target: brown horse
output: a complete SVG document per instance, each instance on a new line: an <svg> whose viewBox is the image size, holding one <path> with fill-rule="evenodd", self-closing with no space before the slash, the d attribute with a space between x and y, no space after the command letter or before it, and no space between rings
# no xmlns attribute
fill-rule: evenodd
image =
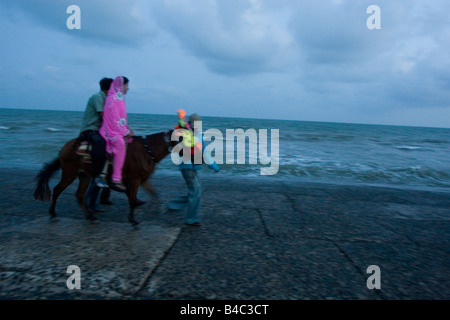
<svg viewBox="0 0 450 320"><path fill-rule="evenodd" d="M56 217L55 209L57 200L61 193L78 177L79 179L79 185L76 194L79 204L85 213L87 218L91 220L95 219L92 213L85 207L85 194L93 174L91 165L82 161L82 156L75 153L81 142L81 138L76 138L66 143L61 150L58 158L49 164L45 164L43 168L36 177L37 184L34 193L35 199L45 201L51 201L49 212L52 218ZM130 209L128 220L133 226L138 224L134 217L134 210L137 205L137 194L140 186L144 187L150 194L155 194L153 189L147 181L155 169L155 165L170 153L171 148L178 142L171 140L172 131L167 131L143 137L137 136L133 136L133 142L128 145L125 163L122 171L123 175L123 181L127 188L127 193ZM48 183L52 175L59 169L62 169L61 181L54 187L52 196ZM111 178L111 167L107 177L108 182Z"/></svg>

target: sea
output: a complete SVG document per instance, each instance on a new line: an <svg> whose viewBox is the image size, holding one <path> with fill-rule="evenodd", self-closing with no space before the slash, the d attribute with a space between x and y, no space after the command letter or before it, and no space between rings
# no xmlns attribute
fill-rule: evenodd
<svg viewBox="0 0 450 320"><path fill-rule="evenodd" d="M246 132L253 128L258 135L258 139L246 139L245 163L237 163L237 142L235 143L236 161L227 164L224 154L220 172L216 174L205 165L201 174L205 176L225 177L238 177L244 179L276 180L303 183L322 183L344 185L378 186L408 189L450 192L450 128L438 128L320 122L216 117L203 117L202 130L217 129L224 137L217 135L214 141L218 144L221 140L225 153L231 148L226 147L229 139L235 140L227 136L227 130L242 130ZM39 171L44 164L53 160L65 143L79 135L83 112L42 110L0 109L0 169L23 169ZM173 129L177 122L177 115L129 114L128 121L135 134L144 136ZM265 129L267 133L267 156L275 149L273 142L278 142L278 161L276 175L261 175L261 169L274 165L275 161L270 164L264 162L250 150L265 150L257 148L265 136L260 135ZM160 175L179 175L178 167L173 163L170 155L158 164L156 173ZM278 138L271 135L278 131Z"/></svg>

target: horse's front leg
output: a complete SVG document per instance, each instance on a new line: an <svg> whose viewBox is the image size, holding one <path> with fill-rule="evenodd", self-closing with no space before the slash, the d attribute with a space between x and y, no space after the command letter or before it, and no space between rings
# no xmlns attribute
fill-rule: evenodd
<svg viewBox="0 0 450 320"><path fill-rule="evenodd" d="M128 186L127 193L130 209L129 215L128 218L129 222L134 226L138 225L139 223L135 220L134 215L134 210L136 206L138 189L139 189L140 181L136 179L137 180L133 180L129 181Z"/></svg>
<svg viewBox="0 0 450 320"><path fill-rule="evenodd" d="M158 193L153 186L148 180L145 180L141 185L141 187L147 191L152 197L152 204L157 211L161 212L165 211L165 206Z"/></svg>
<svg viewBox="0 0 450 320"><path fill-rule="evenodd" d="M149 194L153 196L158 197L158 194L154 188L148 180L147 180L143 182L142 181L141 187L143 187L148 193Z"/></svg>

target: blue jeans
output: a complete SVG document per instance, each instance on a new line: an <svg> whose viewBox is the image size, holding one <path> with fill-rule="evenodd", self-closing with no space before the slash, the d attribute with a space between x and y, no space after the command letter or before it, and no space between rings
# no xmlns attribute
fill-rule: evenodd
<svg viewBox="0 0 450 320"><path fill-rule="evenodd" d="M85 203L89 209L93 210L97 209L96 201L101 188L97 186L97 185L93 178L90 183L89 187L87 191L85 199Z"/></svg>
<svg viewBox="0 0 450 320"><path fill-rule="evenodd" d="M93 130L86 130L80 134L80 138L85 141L88 141L92 146L91 154L92 166L93 172L95 177L100 174L104 166L107 159L106 156L106 142L104 138L100 135L99 131Z"/></svg>
<svg viewBox="0 0 450 320"><path fill-rule="evenodd" d="M181 171L187 186L188 190L188 196L181 196L177 199L169 203L167 207L171 210L179 210L184 209L187 205L187 212L185 222L189 224L195 223L201 221L199 214L201 209L202 192L200 183L197 174L197 170L186 169Z"/></svg>
<svg viewBox="0 0 450 320"><path fill-rule="evenodd" d="M97 186L97 185L93 178L90 183L89 187L86 193L85 199L85 203L88 208L92 210L98 210L97 202L98 194L99 194L101 189L102 189L101 196L101 201L108 201L109 199L110 192L109 188L101 188Z"/></svg>

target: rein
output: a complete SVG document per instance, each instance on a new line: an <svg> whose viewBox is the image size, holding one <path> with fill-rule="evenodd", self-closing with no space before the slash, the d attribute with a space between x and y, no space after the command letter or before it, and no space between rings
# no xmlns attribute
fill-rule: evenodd
<svg viewBox="0 0 450 320"><path fill-rule="evenodd" d="M147 139L149 136L145 135L147 136L141 136L145 148L151 160L157 163L159 163L159 162L156 158L151 148L148 144ZM165 146L166 150L170 153L172 148L171 147L170 143L171 141L169 136L169 132L165 132L163 138L164 138Z"/></svg>

